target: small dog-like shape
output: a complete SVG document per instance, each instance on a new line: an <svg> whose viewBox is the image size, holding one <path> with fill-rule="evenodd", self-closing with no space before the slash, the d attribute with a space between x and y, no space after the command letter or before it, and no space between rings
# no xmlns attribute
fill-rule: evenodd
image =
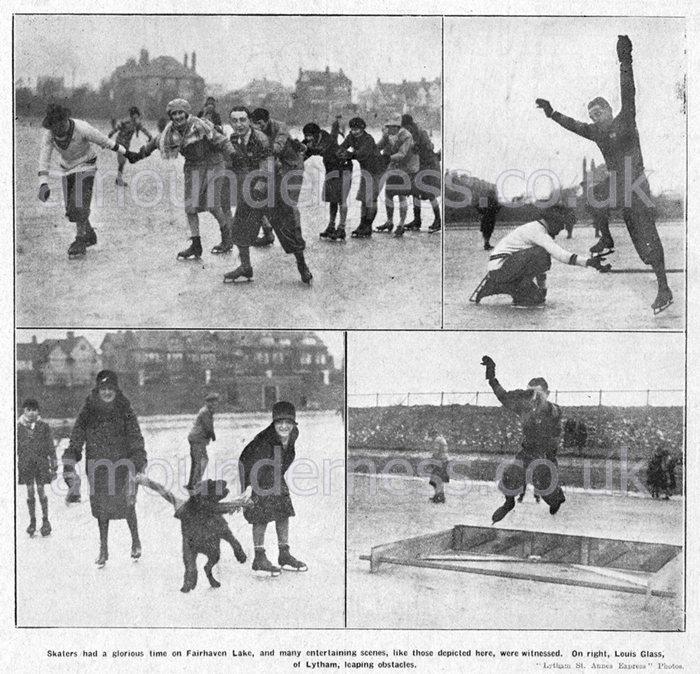
<svg viewBox="0 0 700 674"><path fill-rule="evenodd" d="M175 507L175 516L181 523L183 560L185 568L184 582L180 592L186 593L194 589L197 584L198 574L196 561L199 553L208 557L204 570L212 588L220 588L220 583L213 575L213 567L220 561L220 540L226 541L232 546L237 562L246 563L247 557L242 547L231 531L223 515L232 513L250 504L249 495L243 495L229 502L222 503L229 493L224 480L207 480L202 482L195 494L185 501L178 499L160 485L142 475L136 475L136 481L156 491Z"/></svg>

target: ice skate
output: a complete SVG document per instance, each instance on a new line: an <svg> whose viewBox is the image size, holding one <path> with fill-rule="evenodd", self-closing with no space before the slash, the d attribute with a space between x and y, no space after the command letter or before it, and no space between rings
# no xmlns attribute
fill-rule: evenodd
<svg viewBox="0 0 700 674"><path fill-rule="evenodd" d="M346 238L346 232L344 226L343 228L339 228L334 231L330 237L330 241L344 241Z"/></svg>
<svg viewBox="0 0 700 674"><path fill-rule="evenodd" d="M335 230L335 226L333 223L329 223L324 231L319 234L320 238L325 239L334 240Z"/></svg>
<svg viewBox="0 0 700 674"><path fill-rule="evenodd" d="M660 289L655 300L651 306L653 310L654 315L657 315L669 307L673 302L673 296L671 291L668 287L664 289Z"/></svg>
<svg viewBox="0 0 700 674"><path fill-rule="evenodd" d="M134 544L132 545L131 554L131 558L135 561L137 561L142 555L142 549L140 545L141 544Z"/></svg>
<svg viewBox="0 0 700 674"><path fill-rule="evenodd" d="M376 228L375 230L376 232L385 233L390 233L393 231L394 227L393 223L387 221L382 225Z"/></svg>
<svg viewBox="0 0 700 674"><path fill-rule="evenodd" d="M606 255L614 252L614 243L612 238L603 236L588 250L594 254L601 254Z"/></svg>
<svg viewBox="0 0 700 674"><path fill-rule="evenodd" d="M405 229L403 225L399 225L394 233L394 238L399 238L403 236L405 231Z"/></svg>
<svg viewBox="0 0 700 674"><path fill-rule="evenodd" d="M220 243L214 246L211 250L211 254L223 254L231 252L233 248L233 243L231 239L231 234L225 228L221 228L221 236L222 238Z"/></svg>
<svg viewBox="0 0 700 674"><path fill-rule="evenodd" d="M84 256L86 253L86 240L82 237L76 235L76 238L70 246L68 250L68 255L69 259L72 259Z"/></svg>
<svg viewBox="0 0 700 674"><path fill-rule="evenodd" d="M225 274L223 278L224 283L234 283L237 279L241 278L249 282L253 280L253 270L252 266L242 264L232 271Z"/></svg>
<svg viewBox="0 0 700 674"><path fill-rule="evenodd" d="M313 278L313 276L311 272L303 259L297 261L297 267L301 277L302 282L309 285Z"/></svg>
<svg viewBox="0 0 700 674"><path fill-rule="evenodd" d="M278 564L284 571L305 572L308 570L307 565L294 557L290 554L288 546L280 546L280 549L278 557Z"/></svg>
<svg viewBox="0 0 700 674"><path fill-rule="evenodd" d="M201 239L198 235L191 237L191 243L189 247L177 254L177 259L179 260L200 259L203 251L201 243Z"/></svg>
<svg viewBox="0 0 700 674"><path fill-rule="evenodd" d="M95 230L91 227L89 227L85 236L84 239L86 247L89 247L97 244L97 236Z"/></svg>
<svg viewBox="0 0 700 674"><path fill-rule="evenodd" d="M36 532L36 520L32 519L29 525L26 530L26 532L30 537L34 537L34 536Z"/></svg>
<svg viewBox="0 0 700 674"><path fill-rule="evenodd" d="M510 511L514 509L515 505L515 498L511 496L506 497L505 503L495 511L492 516L492 525L502 520Z"/></svg>
<svg viewBox="0 0 700 674"><path fill-rule="evenodd" d="M128 183L124 181L124 180L121 174L119 174L115 181L115 184L119 187L127 187Z"/></svg>
<svg viewBox="0 0 700 674"><path fill-rule="evenodd" d="M272 564L266 556L264 549L255 549L255 557L252 564L252 570L262 576L269 574L272 577L278 577L281 573L281 568Z"/></svg>
<svg viewBox="0 0 700 674"><path fill-rule="evenodd" d="M434 222L428 227L428 232L431 233L435 233L441 231L442 228L440 219L436 218Z"/></svg>
<svg viewBox="0 0 700 674"><path fill-rule="evenodd" d="M102 568L105 566L108 559L108 553L106 547L101 547L99 555L95 562L98 568Z"/></svg>
<svg viewBox="0 0 700 674"><path fill-rule="evenodd" d="M44 518L40 530L42 537L45 537L50 535L52 531L52 528L48 518Z"/></svg>
<svg viewBox="0 0 700 674"><path fill-rule="evenodd" d="M405 225L404 228L407 231L418 231L422 228L422 223L420 219L414 219L413 221Z"/></svg>

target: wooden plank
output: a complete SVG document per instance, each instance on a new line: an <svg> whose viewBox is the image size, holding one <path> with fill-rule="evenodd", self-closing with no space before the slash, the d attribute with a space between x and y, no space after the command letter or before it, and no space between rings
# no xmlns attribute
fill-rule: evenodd
<svg viewBox="0 0 700 674"><path fill-rule="evenodd" d="M444 562L433 562L417 559L404 559L393 557L381 557L378 562L405 566L446 570L490 576L534 581L562 585L567 585L614 591L633 594L646 595L650 594L657 597L672 598L676 596L674 592L652 589L650 593L648 588L631 585L622 585L612 582L608 583L569 578L561 578L554 576L544 576L525 572L511 571L503 569L483 568ZM368 556L360 556L360 559L368 559Z"/></svg>
<svg viewBox="0 0 700 674"><path fill-rule="evenodd" d="M654 552L640 566L641 570L649 572L657 572L680 553L680 550L670 546L664 546Z"/></svg>

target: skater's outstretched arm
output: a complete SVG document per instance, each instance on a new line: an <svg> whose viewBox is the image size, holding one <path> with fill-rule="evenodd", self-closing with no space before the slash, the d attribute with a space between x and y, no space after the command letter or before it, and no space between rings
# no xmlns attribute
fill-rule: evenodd
<svg viewBox="0 0 700 674"><path fill-rule="evenodd" d="M578 121L566 116L561 113L554 110L549 101L538 98L536 102L537 107L543 110L548 118L550 118L564 128L589 140L593 140L593 133L594 125Z"/></svg>
<svg viewBox="0 0 700 674"><path fill-rule="evenodd" d="M632 43L628 36L618 36L617 49L618 58L620 62L621 113L623 116L634 118L636 114L635 94L636 94L633 72L632 61Z"/></svg>

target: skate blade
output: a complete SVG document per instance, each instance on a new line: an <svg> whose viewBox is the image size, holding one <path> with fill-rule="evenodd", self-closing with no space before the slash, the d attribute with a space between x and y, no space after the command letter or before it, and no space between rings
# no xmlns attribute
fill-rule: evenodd
<svg viewBox="0 0 700 674"><path fill-rule="evenodd" d="M282 565L281 569L286 572L292 572L303 573L308 571L308 567L305 563L302 567L295 567L287 565Z"/></svg>
<svg viewBox="0 0 700 674"><path fill-rule="evenodd" d="M517 305L513 304L515 305L511 305L514 309L523 310L540 310L544 309L546 305L544 304L522 305Z"/></svg>
<svg viewBox="0 0 700 674"><path fill-rule="evenodd" d="M73 259L77 259L84 258L86 255L86 253L79 253L77 254L68 254L68 258L72 260Z"/></svg>
<svg viewBox="0 0 700 674"><path fill-rule="evenodd" d="M673 303L673 298L666 303L658 307L654 306L652 308L655 316L661 313L671 306Z"/></svg>
<svg viewBox="0 0 700 674"><path fill-rule="evenodd" d="M201 260L201 256L193 256L183 257L179 255L175 258L179 261L197 261Z"/></svg>
<svg viewBox="0 0 700 674"><path fill-rule="evenodd" d="M223 283L228 284L234 284L240 281L242 282L244 281L251 282L255 279L252 278L240 277L236 279L232 279L224 277L223 282Z"/></svg>
<svg viewBox="0 0 700 674"><path fill-rule="evenodd" d="M255 577L263 579L268 578L277 578L281 576L281 570L277 572L273 572L264 570L253 570L252 572Z"/></svg>

